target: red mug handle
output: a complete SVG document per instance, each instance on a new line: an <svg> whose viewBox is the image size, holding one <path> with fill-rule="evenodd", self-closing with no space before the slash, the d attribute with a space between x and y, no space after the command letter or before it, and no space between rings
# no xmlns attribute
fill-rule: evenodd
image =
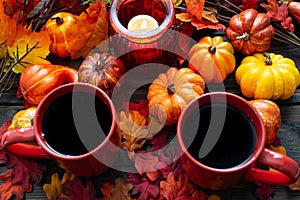
<svg viewBox="0 0 300 200"><path fill-rule="evenodd" d="M24 143L25 142L31 142L35 140L34 131L33 125L28 127L22 128L18 128L6 131L2 136L0 143L0 147L5 151L9 152L15 155L28 158L37 159L49 159L48 155L46 153L40 146L36 144L32 144Z"/></svg>
<svg viewBox="0 0 300 200"><path fill-rule="evenodd" d="M300 171L299 164L294 160L287 156L278 153L266 148L265 147L258 161L258 163L264 166L273 168L274 169L278 170L278 172L265 170L253 167L249 170L244 178L247 181L252 182L263 183L267 183L273 185L283 186L287 186L297 181L298 177L299 179Z"/></svg>

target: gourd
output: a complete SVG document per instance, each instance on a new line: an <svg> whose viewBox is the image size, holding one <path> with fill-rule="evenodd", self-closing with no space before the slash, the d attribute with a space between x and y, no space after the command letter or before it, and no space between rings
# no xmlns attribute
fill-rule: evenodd
<svg viewBox="0 0 300 200"><path fill-rule="evenodd" d="M83 82L92 84L98 87L103 90L110 95L113 91L114 87L118 84L118 80L125 74L126 70L124 63L116 57L107 53L101 53L95 52L88 56L87 56L81 64L78 73L79 82Z"/></svg>
<svg viewBox="0 0 300 200"><path fill-rule="evenodd" d="M230 19L229 26L226 30L226 36L230 42L233 46L236 52L241 52L245 55L251 55L254 53L261 53L267 51L270 47L271 41L275 34L275 30L271 24L271 20L267 14L263 13L259 13L254 9L248 9L243 11L239 14L235 15Z"/></svg>
<svg viewBox="0 0 300 200"><path fill-rule="evenodd" d="M300 77L299 72L295 65L294 61L279 54L269 53L257 53L252 56L247 56L241 61L241 65L237 69L235 74L236 82L240 85L243 95L250 98L259 99L269 99L274 100L279 99L283 100L288 99L293 96L297 88L300 83Z"/></svg>
<svg viewBox="0 0 300 200"><path fill-rule="evenodd" d="M78 82L78 74L76 69L67 66L47 64L43 65L32 65L25 68L20 77L19 84L20 89L21 93L25 100L29 105L34 106L38 105L43 98L52 90L61 85L67 83Z"/></svg>
<svg viewBox="0 0 300 200"><path fill-rule="evenodd" d="M148 98L149 113L158 119L160 123L167 125L172 125L177 123L179 117L182 111L188 103L197 97L204 93L205 86L205 82L203 78L199 75L195 73L189 68L183 68L179 69L171 67L164 73L159 74L157 78L151 83L148 89L147 100Z"/></svg>
<svg viewBox="0 0 300 200"><path fill-rule="evenodd" d="M221 36L217 36L213 38L209 36L206 36L199 40L197 44L192 47L189 52L189 68L203 77L206 82L220 82L224 81L228 74L232 73L235 68L236 62L234 54L234 50L232 46L229 42L225 42Z"/></svg>

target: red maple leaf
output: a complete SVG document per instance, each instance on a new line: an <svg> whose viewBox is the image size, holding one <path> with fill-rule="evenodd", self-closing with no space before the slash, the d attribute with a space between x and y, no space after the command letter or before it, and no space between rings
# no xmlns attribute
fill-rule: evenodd
<svg viewBox="0 0 300 200"><path fill-rule="evenodd" d="M0 128L0 141L3 135L8 129L9 125L10 127L11 122L10 120L6 120L2 125ZM1 149L0 152L0 164L4 164L7 163L8 160L6 152Z"/></svg>
<svg viewBox="0 0 300 200"><path fill-rule="evenodd" d="M292 18L289 16L287 3L285 2L284 2L279 6L276 0L268 0L268 4L263 4L265 3L260 4L266 11L268 16L273 20L271 21L280 21L283 28L288 29L292 32L293 32L295 28L293 24L292 23Z"/></svg>
<svg viewBox="0 0 300 200"><path fill-rule="evenodd" d="M223 24L219 23L215 23L211 22L208 20L202 19L201 21L195 18L191 21L191 23L197 30L206 29L223 30L223 32L226 28Z"/></svg>

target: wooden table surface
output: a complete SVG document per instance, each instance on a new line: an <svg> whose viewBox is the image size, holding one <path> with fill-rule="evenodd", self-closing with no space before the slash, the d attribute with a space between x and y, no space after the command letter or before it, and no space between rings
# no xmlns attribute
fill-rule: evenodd
<svg viewBox="0 0 300 200"><path fill-rule="evenodd" d="M282 145L286 147L288 156L300 163L300 89L299 87L293 97L284 101L275 101L279 106L281 110L282 124L279 133L279 137L282 141ZM220 194L221 198L225 200L233 199L237 200L256 199L255 192L257 185L250 183L242 182L232 187L219 191L215 191L216 194ZM23 109L23 100L16 98L16 87L6 93L0 99L0 124L3 124L7 119L11 119L12 117L18 110ZM268 51L274 53L281 54L285 57L291 58L295 61L298 68L300 71L300 48L295 46L272 42L271 49ZM52 162L47 160L47 170L41 184L34 185L34 188L32 192L26 194L26 199L47 199L42 189L42 183L49 182L50 180L50 174L55 171L61 172L63 171ZM300 191L291 191L288 187L284 187L275 187L275 193L273 197L274 200L300 200ZM225 81L226 91L234 93L242 96L239 88L234 79L234 72ZM120 172L110 169L96 179L101 183L103 183L117 177L122 175L122 172ZM75 68L78 68L82 60L66 60L52 59L58 64L63 64L67 63L71 65ZM0 169L0 174L7 169L3 165Z"/></svg>

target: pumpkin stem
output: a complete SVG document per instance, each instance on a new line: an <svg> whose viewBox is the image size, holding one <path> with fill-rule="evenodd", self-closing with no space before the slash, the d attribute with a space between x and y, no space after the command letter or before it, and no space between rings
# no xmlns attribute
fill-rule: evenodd
<svg viewBox="0 0 300 200"><path fill-rule="evenodd" d="M167 91L169 95L173 95L175 93L174 84L175 83L172 83L168 85L167 90Z"/></svg>
<svg viewBox="0 0 300 200"><path fill-rule="evenodd" d="M249 40L250 35L248 35L250 34L246 32L241 35L236 37L236 40Z"/></svg>
<svg viewBox="0 0 300 200"><path fill-rule="evenodd" d="M264 52L263 55L265 58L266 56L265 64L268 65L272 65L272 60L269 53Z"/></svg>
<svg viewBox="0 0 300 200"><path fill-rule="evenodd" d="M208 50L211 54L214 54L216 51L216 47L217 46L213 45L209 47Z"/></svg>
<svg viewBox="0 0 300 200"><path fill-rule="evenodd" d="M56 16L58 17L52 17L51 20L56 20L56 24L61 25L65 22L64 21L63 18Z"/></svg>

